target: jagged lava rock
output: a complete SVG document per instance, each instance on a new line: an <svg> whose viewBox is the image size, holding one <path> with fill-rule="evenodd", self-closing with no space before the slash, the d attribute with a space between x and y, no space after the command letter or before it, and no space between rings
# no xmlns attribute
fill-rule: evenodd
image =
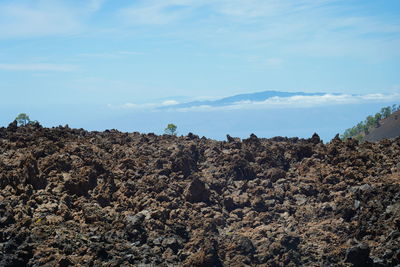
<svg viewBox="0 0 400 267"><path fill-rule="evenodd" d="M36 125L21 127L12 122L7 128L0 128L0 266L395 266L400 264L400 139L384 140L378 143L359 143L354 140L342 141L337 137L325 145L315 133L310 139L278 137L266 140L253 135L243 140L227 135L227 141L217 141L199 137L191 133L187 136L178 136L132 133L123 133L116 130L93 132L66 127L46 128Z"/></svg>

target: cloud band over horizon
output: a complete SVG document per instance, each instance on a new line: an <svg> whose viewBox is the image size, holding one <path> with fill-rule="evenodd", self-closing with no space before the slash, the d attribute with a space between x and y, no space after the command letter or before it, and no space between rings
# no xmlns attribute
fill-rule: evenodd
<svg viewBox="0 0 400 267"><path fill-rule="evenodd" d="M382 94L378 93L376 94L353 95L349 94L328 94L308 96L298 95L287 97L271 97L262 101L254 101L244 100L225 105L218 106L204 105L195 105L188 107L174 107L175 105L182 104L174 100L170 100L159 103L149 103L141 104L127 103L120 105L113 105L109 104L108 107L114 109L138 110L157 111L161 111L160 108L164 111L191 112L213 111L224 110L238 110L261 109L297 108L309 108L321 106L345 105L367 103L374 103L378 102L385 103L399 101L400 103L400 93L388 94Z"/></svg>

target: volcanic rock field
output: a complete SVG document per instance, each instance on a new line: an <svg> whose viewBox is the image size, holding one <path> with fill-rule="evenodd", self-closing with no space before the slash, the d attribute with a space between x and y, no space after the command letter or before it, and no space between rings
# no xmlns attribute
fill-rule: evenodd
<svg viewBox="0 0 400 267"><path fill-rule="evenodd" d="M271 139L262 139L254 135L242 140L228 136L226 141L217 141L199 137L190 133L186 136L123 133L115 130L92 132L67 127L43 128L38 124L20 127L13 122L6 128L0 128L0 266L200 266L400 266L400 138L372 143L359 143L355 140L342 141L336 137L325 145L315 133L310 139L276 137Z"/></svg>

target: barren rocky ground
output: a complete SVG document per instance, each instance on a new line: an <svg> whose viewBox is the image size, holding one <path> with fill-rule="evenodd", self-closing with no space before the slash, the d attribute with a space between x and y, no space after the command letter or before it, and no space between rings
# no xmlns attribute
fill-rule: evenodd
<svg viewBox="0 0 400 267"><path fill-rule="evenodd" d="M223 142L201 138L192 134L182 137L120 132L116 131L92 132L65 127L43 128L39 125L21 127L11 124L6 128L0 128L0 266L255 266L400 266L400 138L373 143L366 142L361 144L351 139L344 142L337 138L326 144L322 143L316 135L309 139L285 138L261 139L253 135L244 140L229 137Z"/></svg>

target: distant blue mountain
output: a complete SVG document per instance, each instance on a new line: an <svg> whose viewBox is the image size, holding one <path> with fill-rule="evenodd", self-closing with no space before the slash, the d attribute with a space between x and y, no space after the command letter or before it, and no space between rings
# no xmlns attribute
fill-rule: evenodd
<svg viewBox="0 0 400 267"><path fill-rule="evenodd" d="M262 91L264 92L260 92L245 94L240 94L236 95L215 100L194 101L190 102L182 103L166 107L162 107L163 109L168 108L186 108L200 106L210 106L214 107L227 106L231 105L237 102L246 101L263 101L273 97L281 97L304 96L321 96L327 93L316 93L294 92L267 91Z"/></svg>

